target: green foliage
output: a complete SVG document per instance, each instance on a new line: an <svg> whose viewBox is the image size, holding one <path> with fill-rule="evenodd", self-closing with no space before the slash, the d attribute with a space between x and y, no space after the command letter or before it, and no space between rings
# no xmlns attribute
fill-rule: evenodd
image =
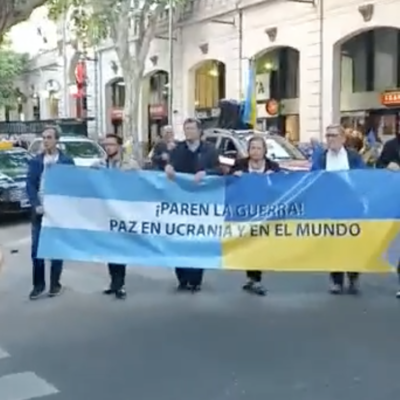
<svg viewBox="0 0 400 400"><path fill-rule="evenodd" d="M4 43L0 48L0 107L6 106L12 108L16 107L17 99L21 94L16 87L16 81L25 70L28 62L28 56L25 54L18 54L11 50L7 43Z"/></svg>
<svg viewBox="0 0 400 400"><path fill-rule="evenodd" d="M152 13L157 12L158 14L162 11L168 8L169 0L66 0L48 0L49 17L54 20L59 20L63 18L68 14L68 20L72 22L72 28L78 39L82 41L88 45L97 44L110 36L115 28L123 29L121 23L123 16L129 14L131 17L131 25L136 24L136 31L140 30L143 35L148 28L150 23ZM174 5L182 5L189 0L173 0ZM128 32L122 32L126 37Z"/></svg>

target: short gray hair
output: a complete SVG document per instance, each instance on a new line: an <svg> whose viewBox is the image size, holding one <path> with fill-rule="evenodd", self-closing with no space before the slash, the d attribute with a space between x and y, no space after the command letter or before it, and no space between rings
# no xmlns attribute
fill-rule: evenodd
<svg viewBox="0 0 400 400"><path fill-rule="evenodd" d="M345 132L344 131L343 127L339 124L329 124L326 129L326 133L332 132L337 133L340 135L344 135Z"/></svg>
<svg viewBox="0 0 400 400"><path fill-rule="evenodd" d="M165 133L167 131L172 131L173 133L173 126L171 125L166 125L162 127L162 133Z"/></svg>

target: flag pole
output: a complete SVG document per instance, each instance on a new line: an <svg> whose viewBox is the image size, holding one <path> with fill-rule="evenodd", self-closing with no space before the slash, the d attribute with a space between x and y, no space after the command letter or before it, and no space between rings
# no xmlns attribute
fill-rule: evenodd
<svg viewBox="0 0 400 400"><path fill-rule="evenodd" d="M168 87L168 121L169 125L173 125L173 90L174 68L174 61L173 63L174 56L174 52L173 23L174 19L173 6L174 3L173 0L168 0L168 42L169 64Z"/></svg>

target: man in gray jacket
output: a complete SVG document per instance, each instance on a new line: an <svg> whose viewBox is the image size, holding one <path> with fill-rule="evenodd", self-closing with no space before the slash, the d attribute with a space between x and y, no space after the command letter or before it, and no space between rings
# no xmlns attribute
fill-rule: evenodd
<svg viewBox="0 0 400 400"><path fill-rule="evenodd" d="M97 168L102 167L109 168L113 168L125 170L134 170L139 169L139 164L133 159L124 160L123 156L122 139L118 136L114 134L107 134L104 143L105 150L107 154L107 158L102 163L95 166ZM109 273L111 280L109 287L102 292L107 295L114 295L118 299L125 299L126 297L125 285L126 265L109 263L108 266Z"/></svg>

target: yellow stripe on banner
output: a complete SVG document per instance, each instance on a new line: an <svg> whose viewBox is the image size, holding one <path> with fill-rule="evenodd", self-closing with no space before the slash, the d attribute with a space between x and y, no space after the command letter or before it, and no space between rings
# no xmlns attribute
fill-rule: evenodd
<svg viewBox="0 0 400 400"><path fill-rule="evenodd" d="M262 223L226 223L226 227L233 235L227 234L222 243L223 269L244 270L299 271L343 271L366 272L390 272L394 269L382 257L400 230L400 222L396 221L370 220L299 220Z"/></svg>

